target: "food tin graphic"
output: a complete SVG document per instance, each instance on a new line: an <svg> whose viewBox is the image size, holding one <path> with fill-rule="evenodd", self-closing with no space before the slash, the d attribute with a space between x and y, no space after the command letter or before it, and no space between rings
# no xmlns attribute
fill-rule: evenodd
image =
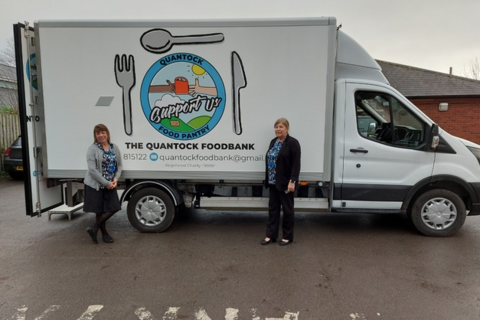
<svg viewBox="0 0 480 320"><path fill-rule="evenodd" d="M189 85L188 80L184 77L176 77L175 80L174 84L175 86L175 92L177 95L184 94L188 94L189 92Z"/></svg>

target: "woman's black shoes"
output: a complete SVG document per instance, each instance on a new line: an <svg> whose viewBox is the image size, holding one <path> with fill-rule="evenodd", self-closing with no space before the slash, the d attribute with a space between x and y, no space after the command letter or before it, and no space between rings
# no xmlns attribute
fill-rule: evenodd
<svg viewBox="0 0 480 320"><path fill-rule="evenodd" d="M266 240L266 238L261 241L261 245L267 245L273 242L276 242L276 239L272 239Z"/></svg>
<svg viewBox="0 0 480 320"><path fill-rule="evenodd" d="M87 232L90 236L94 244L98 244L97 235L93 228L89 227L86 230Z"/></svg>
<svg viewBox="0 0 480 320"><path fill-rule="evenodd" d="M113 243L114 241L114 240L110 235L106 234L102 234L102 238L105 243Z"/></svg>
<svg viewBox="0 0 480 320"><path fill-rule="evenodd" d="M267 245L273 242L276 242L276 239L272 239L266 240L269 238L266 238L261 241L261 245ZM290 244L291 242L290 240L282 239L279 243L280 246L285 246Z"/></svg>

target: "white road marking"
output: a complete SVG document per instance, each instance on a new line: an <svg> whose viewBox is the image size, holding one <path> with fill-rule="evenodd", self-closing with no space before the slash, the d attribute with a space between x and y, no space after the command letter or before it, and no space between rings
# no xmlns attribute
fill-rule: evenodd
<svg viewBox="0 0 480 320"><path fill-rule="evenodd" d="M76 320L89 320L93 319L98 312L103 308L103 305L92 305L87 308L87 309L82 315L81 317Z"/></svg>
<svg viewBox="0 0 480 320"><path fill-rule="evenodd" d="M102 305L90 305L84 313L76 320L91 320L105 307ZM142 307L135 310L134 313L138 318L140 320L154 320L152 313L145 308ZM176 320L179 307L169 307L162 318L162 320ZM26 314L28 307L24 305L16 309L18 311L10 318L13 320L26 320ZM231 308L225 308L225 320L238 320L239 314L239 309ZM299 320L299 312L290 312L286 311L283 318L265 318L265 320ZM47 315L60 309L61 305L51 305L38 317L34 320L45 320ZM204 308L200 307L194 313L195 320L211 320ZM256 315L257 309L253 308L250 311L252 315L252 320L263 320ZM358 319L363 320L367 319L363 315L353 314L353 313L349 316L354 320Z"/></svg>
<svg viewBox="0 0 480 320"><path fill-rule="evenodd" d="M226 310L225 320L238 320L238 314L239 310L238 309L228 308Z"/></svg>
<svg viewBox="0 0 480 320"><path fill-rule="evenodd" d="M19 308L17 308L17 313L11 317L13 318L11 319L20 320L25 320L26 318L26 313L29 307L23 306ZM55 311L59 309L61 307L58 305L52 305L46 309L40 316L35 318L35 320L40 320L44 319L47 314Z"/></svg>
<svg viewBox="0 0 480 320"><path fill-rule="evenodd" d="M153 320L152 315L149 311L142 307L143 308L137 308L139 309L135 310L135 315L137 315L138 319L141 320Z"/></svg>
<svg viewBox="0 0 480 320"><path fill-rule="evenodd" d="M298 320L299 312L295 313L289 312L285 312L285 314L283 318L265 318L265 320Z"/></svg>
<svg viewBox="0 0 480 320"><path fill-rule="evenodd" d="M22 307L18 308L17 309L17 313L15 313L12 317L12 319L19 320L25 320L25 314L28 309L29 308L24 305Z"/></svg>
<svg viewBox="0 0 480 320"><path fill-rule="evenodd" d="M350 316L352 320L366 320L366 317L362 314L355 313L351 313Z"/></svg>
<svg viewBox="0 0 480 320"><path fill-rule="evenodd" d="M203 308L199 308L199 310L194 314L196 318L194 319L199 320L211 320L211 319Z"/></svg>
<svg viewBox="0 0 480 320"><path fill-rule="evenodd" d="M163 318L163 320L176 320L177 318L177 313L180 308L178 307L170 307L168 311L165 314Z"/></svg>
<svg viewBox="0 0 480 320"><path fill-rule="evenodd" d="M252 320L261 320L260 317L256 316L256 313L257 309L255 308L253 308L250 310L252 314Z"/></svg>
<svg viewBox="0 0 480 320"><path fill-rule="evenodd" d="M44 318L48 313L56 311L61 308L60 307L59 305L52 305L44 311L41 316L34 319L36 320L40 320L44 319Z"/></svg>

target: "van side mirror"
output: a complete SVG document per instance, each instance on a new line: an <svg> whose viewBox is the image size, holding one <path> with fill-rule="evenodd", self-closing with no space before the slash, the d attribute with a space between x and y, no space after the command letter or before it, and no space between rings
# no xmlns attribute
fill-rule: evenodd
<svg viewBox="0 0 480 320"><path fill-rule="evenodd" d="M440 140L440 138L437 134L435 137L434 135L432 139L431 148L432 150L436 148L439 144Z"/></svg>
<svg viewBox="0 0 480 320"><path fill-rule="evenodd" d="M371 122L373 123L369 123L367 131L367 135L370 136L374 135L376 133L377 125L375 122Z"/></svg>
<svg viewBox="0 0 480 320"><path fill-rule="evenodd" d="M428 136L427 145L429 145L429 151L433 151L438 146L440 142L439 131L439 126L436 124L432 124L432 127L430 131Z"/></svg>

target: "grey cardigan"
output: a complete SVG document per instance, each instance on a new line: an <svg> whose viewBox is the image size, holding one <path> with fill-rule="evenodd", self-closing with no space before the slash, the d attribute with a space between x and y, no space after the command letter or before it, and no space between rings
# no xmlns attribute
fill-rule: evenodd
<svg viewBox="0 0 480 320"><path fill-rule="evenodd" d="M100 188L100 186L107 187L112 182L107 180L102 176L101 170L102 166L103 152L96 144L92 144L88 149L86 159L87 157L87 161L88 169L85 176L84 183L86 185L97 190L97 192ZM117 164L116 170L114 178L118 180L121 174L122 170L122 158L120 150L117 145L113 144L113 149L115 153L115 157Z"/></svg>

